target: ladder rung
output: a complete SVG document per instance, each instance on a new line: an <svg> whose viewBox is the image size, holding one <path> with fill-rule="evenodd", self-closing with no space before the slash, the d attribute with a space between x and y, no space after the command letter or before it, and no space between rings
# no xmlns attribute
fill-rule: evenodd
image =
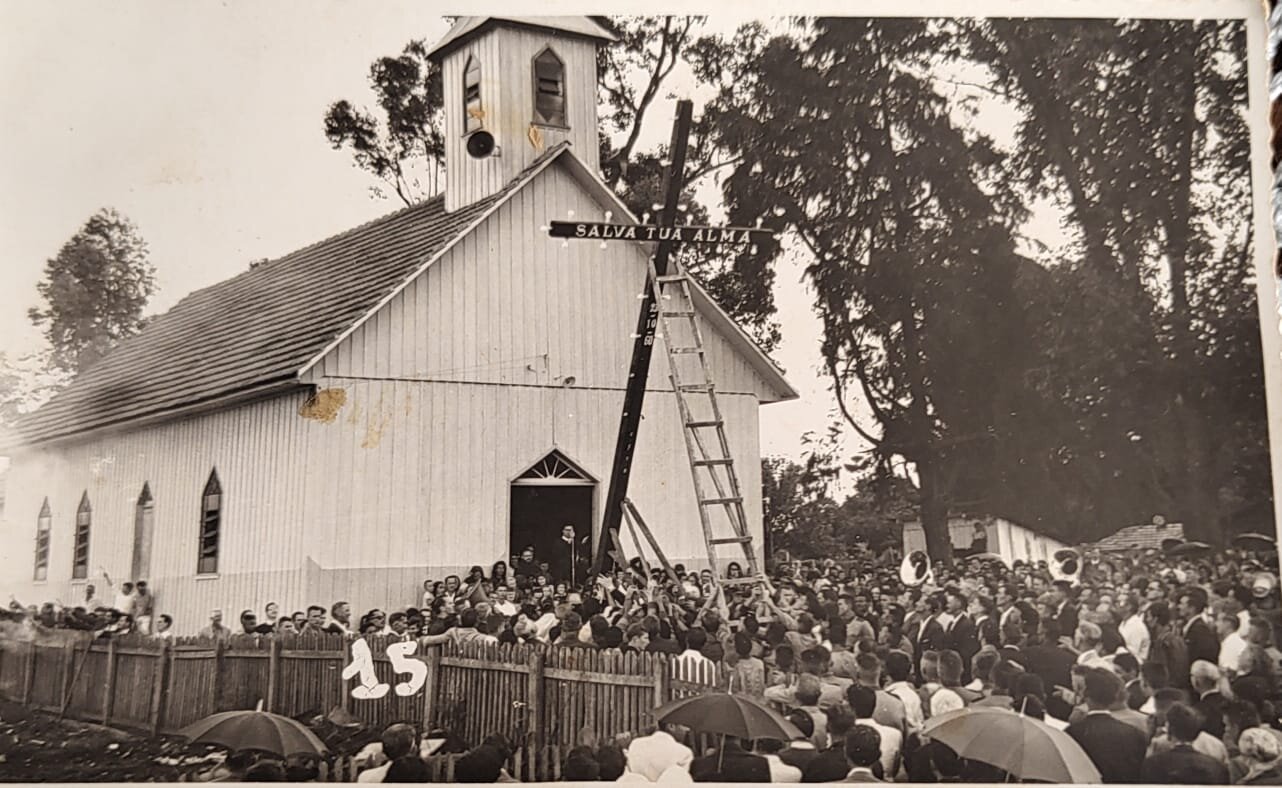
<svg viewBox="0 0 1282 788"><path fill-rule="evenodd" d="M693 461L693 465L698 466L731 465L733 461L731 458L713 458L709 459L697 459Z"/></svg>
<svg viewBox="0 0 1282 788"><path fill-rule="evenodd" d="M662 275L657 277L657 281L660 283L665 283L685 281L688 278L683 274L676 274L674 275Z"/></svg>
<svg viewBox="0 0 1282 788"><path fill-rule="evenodd" d="M713 392L713 385L710 383L700 383L698 384L679 384L678 389L683 392Z"/></svg>
<svg viewBox="0 0 1282 788"><path fill-rule="evenodd" d="M749 544L752 540L752 536L734 536L736 537L714 538L709 541L714 545L727 544Z"/></svg>
<svg viewBox="0 0 1282 788"><path fill-rule="evenodd" d="M741 503L744 499L740 496L730 496L726 497L722 497L702 499L698 502L702 505L719 505L733 503Z"/></svg>
<svg viewBox="0 0 1282 788"><path fill-rule="evenodd" d="M662 311L660 314L664 317L680 317L693 318L697 314L693 311L685 310L674 310L672 311Z"/></svg>
<svg viewBox="0 0 1282 788"><path fill-rule="evenodd" d="M715 419L713 420L708 420L692 421L686 422L686 426L692 429L714 427L721 427L724 425L724 421L720 419Z"/></svg>
<svg viewBox="0 0 1282 788"><path fill-rule="evenodd" d="M669 353L677 354L704 353L704 349L702 347L690 346L683 346L681 347L673 347L669 349Z"/></svg>

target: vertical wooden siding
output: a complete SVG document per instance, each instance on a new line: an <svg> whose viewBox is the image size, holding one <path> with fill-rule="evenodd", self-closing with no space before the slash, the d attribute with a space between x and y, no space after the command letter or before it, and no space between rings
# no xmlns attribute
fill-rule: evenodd
<svg viewBox="0 0 1282 788"><path fill-rule="evenodd" d="M553 165L535 179L322 360L317 375L430 380L453 380L554 385L572 375L576 386L622 387L626 381L636 317L648 265L641 245L615 242L603 249L595 242L552 239L538 229L554 219L604 220L604 210L561 166ZM781 397L706 319L699 320L714 378L720 391L752 394L765 403ZM668 391L666 356L656 351L649 389Z"/></svg>
<svg viewBox="0 0 1282 788"><path fill-rule="evenodd" d="M60 600L71 605L84 598L84 582L71 582L72 544L75 510L82 492L87 490L94 510L89 548L90 579L102 600L110 601L112 592L101 579L100 566L118 582L130 579L136 502L144 483L148 483L155 502L150 576L145 578L156 593L156 612L173 614L178 632L193 632L206 624L209 609L222 608L229 625L244 607L260 611L267 601L279 601L283 607L302 603L304 567L307 553L299 520L307 493L306 431L316 427L297 413L304 396L289 395L187 419L106 436L80 444L21 452L13 458L3 557L4 584L26 603ZM224 494L218 577L196 578L196 566L201 494L211 470L217 468ZM53 519L48 581L36 584L31 580L36 517L45 495L49 498Z"/></svg>
<svg viewBox="0 0 1282 788"><path fill-rule="evenodd" d="M566 139L570 141L577 156L594 172L599 169L595 43L589 41L540 31L499 28L481 35L446 57L442 65L446 122L447 210L454 210L499 191L544 151ZM543 146L535 149L528 137L533 111L532 60L537 53L550 44L565 65L567 129L542 126ZM485 118L482 127L494 136L502 154L482 159L471 158L465 150L462 80L468 57L475 56L481 64L481 100Z"/></svg>

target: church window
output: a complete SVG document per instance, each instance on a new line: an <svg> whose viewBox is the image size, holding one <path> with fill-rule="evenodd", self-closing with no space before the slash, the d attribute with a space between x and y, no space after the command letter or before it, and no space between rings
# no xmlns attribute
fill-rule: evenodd
<svg viewBox="0 0 1282 788"><path fill-rule="evenodd" d="M48 500L45 497L37 519L34 571L33 576L34 580L42 581L47 579L50 544L51 520L51 513Z"/></svg>
<svg viewBox="0 0 1282 788"><path fill-rule="evenodd" d="M483 115L481 99L481 71L479 62L474 56L470 56L465 67L463 82L465 132L469 133L482 128Z"/></svg>
<svg viewBox="0 0 1282 788"><path fill-rule="evenodd" d="M76 515L76 526L74 535L72 579L84 579L88 577L89 557L89 546L92 512L89 498L86 490L82 496Z"/></svg>
<svg viewBox="0 0 1282 788"><path fill-rule="evenodd" d="M213 574L217 572L221 529L221 517L223 501L222 489L215 468L210 475L202 495L197 574Z"/></svg>
<svg viewBox="0 0 1282 788"><path fill-rule="evenodd" d="M565 75L564 62L549 48L541 51L534 59L534 91L535 99L534 114L536 123L560 126L566 126L565 101Z"/></svg>

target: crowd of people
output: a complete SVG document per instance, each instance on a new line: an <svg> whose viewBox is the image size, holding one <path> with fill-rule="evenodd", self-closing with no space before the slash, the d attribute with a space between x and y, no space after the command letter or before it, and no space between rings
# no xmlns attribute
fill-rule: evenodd
<svg viewBox="0 0 1282 788"><path fill-rule="evenodd" d="M1275 551L1172 555L1156 549L1084 556L1080 572L1067 578L1043 562L1004 562L984 557L937 566L922 584L904 583L897 555L864 553L852 560L778 563L767 586L745 582L740 565L728 564L725 575L633 562L590 577L586 561L540 561L528 547L515 560L425 583L418 604L394 611L370 610L354 620L346 601L287 614L269 603L261 615L246 609L232 628L216 610L203 634L334 633L440 643L482 642L671 654L683 665L705 665L722 689L754 696L787 715L802 735L795 740L728 741L715 753L692 752L682 731L656 730L625 743L576 748L562 772L577 779L671 779L805 782L838 780L1003 781L1007 776L922 734L932 717L969 706L999 706L1043 721L1074 738L1108 782L1282 784L1282 725L1279 720L1277 632L1282 625ZM503 748L493 742L478 745L456 778L464 781L471 766L487 774ZM110 617L142 622L138 590L119 600ZM385 744L383 781L393 781L412 766L397 766L403 747ZM85 611L52 611L67 626ZM399 728L394 740L420 741ZM152 633L164 637L163 616ZM42 625L49 610L32 614Z"/></svg>

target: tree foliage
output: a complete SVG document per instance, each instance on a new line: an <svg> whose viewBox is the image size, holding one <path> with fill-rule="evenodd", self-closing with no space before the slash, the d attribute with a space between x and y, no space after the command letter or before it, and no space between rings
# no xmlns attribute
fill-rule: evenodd
<svg viewBox="0 0 1282 788"><path fill-rule="evenodd" d="M45 266L44 277L37 287L43 305L29 310L29 317L37 327L42 327L51 349L50 364L56 370L72 373L87 370L119 341L138 332L143 324L142 310L155 290L154 268L149 259L147 247L133 222L113 209L105 208L94 214Z"/></svg>
<svg viewBox="0 0 1282 788"><path fill-rule="evenodd" d="M709 112L714 144L737 161L724 183L726 203L780 216L808 256L824 331L823 355L847 424L872 447L866 462L876 479L913 478L932 556L946 555L947 513L1000 514L1075 542L1092 540L1157 514L1183 522L1194 537L1217 540L1228 530L1272 523L1259 333L1252 269L1243 26L1221 21L969 20L801 20L786 33L745 25L729 44L733 57L707 65L722 89ZM1056 250L1020 243L1030 205L1052 204L1070 241ZM1012 142L1000 145L977 132L976 104L1002 104L1017 119Z"/></svg>
<svg viewBox="0 0 1282 788"><path fill-rule="evenodd" d="M379 116L344 99L334 102L327 111L324 121L325 135L335 150L349 148L357 166L375 176L408 207L438 192L443 186L444 173L443 89L439 67L427 58L427 48L423 40L413 40L406 45L400 55L380 57L370 66L369 81L380 111ZM383 196L381 189L375 188L375 195Z"/></svg>

